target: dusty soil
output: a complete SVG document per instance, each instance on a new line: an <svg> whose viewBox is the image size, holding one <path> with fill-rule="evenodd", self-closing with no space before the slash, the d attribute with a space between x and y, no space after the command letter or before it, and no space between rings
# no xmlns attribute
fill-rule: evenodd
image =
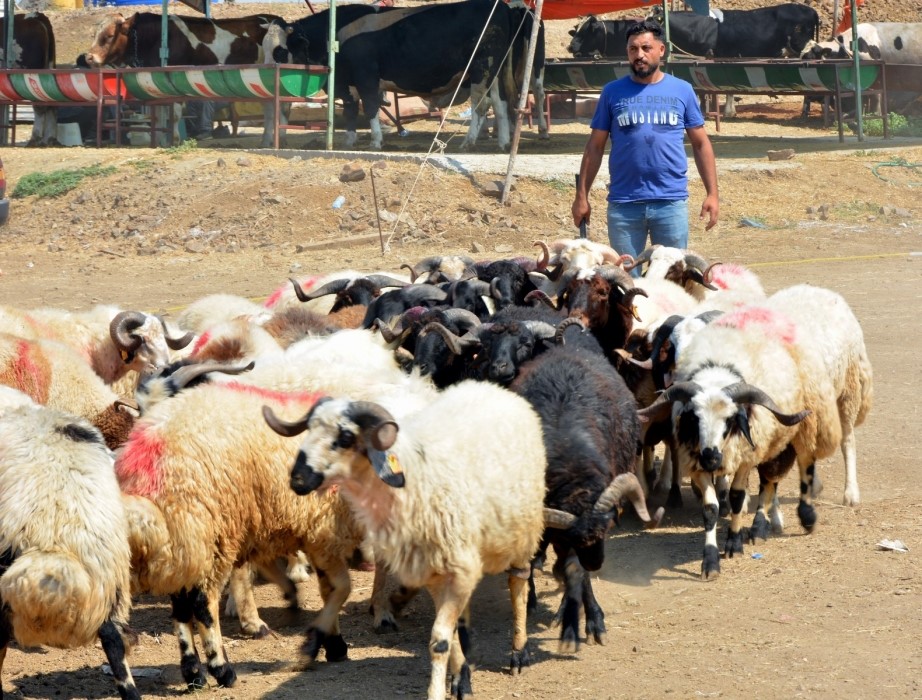
<svg viewBox="0 0 922 700"><path fill-rule="evenodd" d="M606 646L584 646L577 655L559 655L551 621L560 593L550 576L538 581L540 608L528 625L535 665L521 678L507 675L510 612L502 580L485 579L474 597L474 689L479 698L921 697L922 669L919 655L922 495L918 481L922 443L915 350L922 341L918 313L922 283L922 146L917 142L848 139L843 146L815 121L795 122L796 102L770 101L744 106L739 119L710 131L718 156L722 206L720 226L708 234L693 224L690 244L707 257L752 265L770 292L802 280L834 289L846 296L862 323L875 372L875 408L857 434L862 505L842 508L843 464L838 456L819 465L827 487L819 502L820 526L806 537L796 523L796 484L789 479L781 488L788 531L723 564L723 576L713 584L700 582L701 517L688 487L683 510L668 512L662 529L643 533L631 517L609 537L606 565L593 580L609 629ZM374 175L378 207L396 215L405 206L405 224L381 223L390 248L380 253L371 180L342 184L338 177L345 163L426 151L434 126L421 121L389 152L323 159L296 138L287 158L235 148L248 142L202 142L197 149L5 149L2 154L10 189L27 173L98 164L115 166L114 174L84 180L77 189L56 199L14 199L10 223L0 231L0 304L82 309L101 301L174 314L193 299L214 291L264 298L290 275L339 269L388 270L430 254L466 252L479 243L486 258L532 253L532 240L575 235L569 217L573 172L563 168L550 180L519 175L508 208L480 192L482 185L501 176L460 174L392 159ZM263 641L244 638L235 619L221 622L239 679L235 688L206 691L215 698L255 699L420 697L426 692L432 604L423 595L411 605L397 635L376 636L366 613L372 575L356 571L342 623L352 660L303 673L292 669L306 624L320 607L315 583L299 584L302 612L291 615L273 586L257 587L261 613L277 635ZM115 698L114 683L99 670L104 658L99 647L72 651L11 649L4 662L2 688L11 698ZM184 692L166 600L141 596L131 618L142 639L131 658L144 697L174 697ZM557 121L548 145L525 133L522 152L547 154L548 169L564 155L582 152L587 125ZM765 151L789 146L797 152L791 161L768 163ZM882 552L876 544L884 538L903 540L910 553ZM693 213L703 193L693 180L690 203ZM601 241L605 231L598 220L589 235ZM330 204L341 193L348 203L339 211ZM605 196L599 191L593 201L601 212Z"/></svg>

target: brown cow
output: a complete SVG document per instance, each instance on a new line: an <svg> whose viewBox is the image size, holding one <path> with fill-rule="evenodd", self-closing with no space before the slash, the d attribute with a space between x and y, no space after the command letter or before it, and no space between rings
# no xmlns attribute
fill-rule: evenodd
<svg viewBox="0 0 922 700"><path fill-rule="evenodd" d="M14 16L12 55L11 67L27 69L46 69L55 67L55 39L51 23L47 16L41 13L32 13L24 15L18 14ZM32 137L28 143L29 146L42 145L60 145L57 141L57 114L55 108L33 104L34 117ZM0 31L6 32L6 18L0 18ZM0 60L2 60L2 47L0 47Z"/></svg>
<svg viewBox="0 0 922 700"><path fill-rule="evenodd" d="M262 41L271 22L278 17L268 14L222 19L169 15L168 20L168 65L190 65L194 66L252 64L263 63ZM159 14L139 12L126 19L123 15L117 14L102 25L93 45L85 55L86 62L91 67L107 65L137 67L160 67L160 57L162 18ZM267 129L263 138L263 146L270 146L271 133Z"/></svg>

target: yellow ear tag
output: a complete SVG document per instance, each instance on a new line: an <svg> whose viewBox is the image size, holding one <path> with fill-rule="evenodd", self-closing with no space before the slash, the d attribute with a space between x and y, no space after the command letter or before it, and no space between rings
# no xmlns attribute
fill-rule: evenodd
<svg viewBox="0 0 922 700"><path fill-rule="evenodd" d="M127 351L123 350L120 351L121 358L123 362L127 362L128 360L129 355Z"/></svg>
<svg viewBox="0 0 922 700"><path fill-rule="evenodd" d="M392 453L387 454L387 461L389 469L395 474L399 474L403 471L396 456Z"/></svg>

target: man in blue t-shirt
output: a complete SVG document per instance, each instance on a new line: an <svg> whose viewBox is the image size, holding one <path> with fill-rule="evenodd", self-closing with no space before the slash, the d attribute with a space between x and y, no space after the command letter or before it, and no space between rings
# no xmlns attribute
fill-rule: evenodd
<svg viewBox="0 0 922 700"><path fill-rule="evenodd" d="M707 217L706 231L716 226L719 211L716 163L695 93L689 83L662 72L661 63L665 53L662 28L656 21L648 20L632 25L626 33L631 75L609 83L603 88L591 126L592 131L583 155L577 192L572 207L574 225L589 221L591 210L588 194L600 167L608 138L613 142L609 159L608 230L610 245L618 252L636 256L645 249L648 233L651 243L680 248L688 248L687 163L683 136L688 135L697 168L707 193L699 217Z"/></svg>

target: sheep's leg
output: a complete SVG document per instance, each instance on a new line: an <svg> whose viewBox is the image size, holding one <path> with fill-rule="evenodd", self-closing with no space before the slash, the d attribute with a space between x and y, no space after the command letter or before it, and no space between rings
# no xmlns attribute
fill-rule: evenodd
<svg viewBox="0 0 922 700"><path fill-rule="evenodd" d="M435 604L436 616L432 629L429 647L431 660L431 676L428 691L428 700L443 700L445 693L449 656L459 617L468 604L472 592L477 582L477 575L460 571L452 575L442 576L428 586ZM458 697L462 698L468 694L472 694L470 683L470 668L465 659L458 670Z"/></svg>
<svg viewBox="0 0 922 700"><path fill-rule="evenodd" d="M719 508L718 512L720 517L723 517L727 515L731 512L731 507L729 501L729 486L726 477L720 476L722 477L717 477L716 489Z"/></svg>
<svg viewBox="0 0 922 700"><path fill-rule="evenodd" d="M293 583L297 583L308 582L311 577L311 565L303 551L299 550L296 553L287 555L287 562L286 577Z"/></svg>
<svg viewBox="0 0 922 700"><path fill-rule="evenodd" d="M451 681L450 692L451 697L463 698L473 694L471 686L471 676L469 666L466 662L466 658L469 653L471 644L469 628L470 622L470 607L468 604L459 617L449 656L449 672Z"/></svg>
<svg viewBox="0 0 922 700"><path fill-rule="evenodd" d="M207 670L215 679L221 687L232 687L236 681L236 674L228 659L224 648L219 619L220 609L220 589L209 594L198 588L194 588L190 594L192 608L207 661Z"/></svg>
<svg viewBox="0 0 922 700"><path fill-rule="evenodd" d="M590 575L588 571L584 571L584 578L582 588L582 596L585 619L586 644L596 643L600 645L605 645L606 628L604 612L596 599L592 588Z"/></svg>
<svg viewBox="0 0 922 700"><path fill-rule="evenodd" d="M720 573L720 556L717 541L717 534L716 530L719 513L718 500L711 473L698 471L693 474L693 482L701 493L703 512L703 518L705 534L705 543L702 564L702 579L707 580L716 579Z"/></svg>
<svg viewBox="0 0 922 700"><path fill-rule="evenodd" d="M348 650L339 628L339 613L351 590L351 584L345 559L326 557L321 553L310 553L315 565L320 591L324 604L318 616L308 628L306 641L301 651L311 662L315 660L321 647L325 650L326 660L332 662L343 661L348 658Z"/></svg>
<svg viewBox="0 0 922 700"><path fill-rule="evenodd" d="M0 601L0 700L3 698L2 683L2 671L8 646L12 638L12 629L9 614Z"/></svg>
<svg viewBox="0 0 922 700"><path fill-rule="evenodd" d="M549 544L546 538L543 538L535 555L530 565L530 575L528 580L527 612L536 612L538 603L534 577L535 570L543 570L546 559L546 551Z"/></svg>
<svg viewBox="0 0 922 700"><path fill-rule="evenodd" d="M579 612L583 596L582 590L585 577L585 571L579 562L575 552L571 549L564 550L555 546L558 557L554 568L555 576L564 583L564 598L556 616L563 618L558 649L560 653L576 653L579 649Z"/></svg>
<svg viewBox="0 0 922 700"><path fill-rule="evenodd" d="M371 611L374 616L374 632L379 633L396 632L398 629L392 607L386 592L387 573L386 567L379 562L376 562L371 600Z"/></svg>
<svg viewBox="0 0 922 700"><path fill-rule="evenodd" d="M742 554L744 550L744 534L742 526L742 518L743 508L746 501L746 491L749 475L749 469L740 469L734 476L729 492L728 498L731 510L731 516L725 548L725 557L732 558L736 554Z"/></svg>
<svg viewBox="0 0 922 700"><path fill-rule="evenodd" d="M259 616L258 609L253 592L251 564L245 562L244 566L234 567L229 582L229 593L225 609L225 616L236 616L239 620L242 632L254 638L263 638L271 634L268 626Z"/></svg>
<svg viewBox="0 0 922 700"><path fill-rule="evenodd" d="M140 700L140 695L136 687L129 667L125 659L126 655L126 644L115 624L111 620L107 620L99 629L98 634L102 647L111 668L121 700Z"/></svg>
<svg viewBox="0 0 922 700"><path fill-rule="evenodd" d="M767 504L771 501L774 515L774 501L776 494L776 484L768 479L760 472L759 475L760 484L759 488L758 505L750 530L748 539L751 544L755 544L757 538L766 541L769 533L769 522L766 516Z"/></svg>
<svg viewBox="0 0 922 700"><path fill-rule="evenodd" d="M843 422L842 428L843 434L841 449L845 463L846 471L845 487L843 499L843 504L849 506L859 505L860 495L857 477L856 440L853 427ZM815 483L814 483L814 496L819 495ZM814 474L814 482L818 480Z"/></svg>
<svg viewBox="0 0 922 700"><path fill-rule="evenodd" d="M509 574L508 581L509 591L513 614L513 642L510 663L510 669L513 674L519 674L530 665L530 656L527 644L527 611L528 593L525 580L518 571L514 571Z"/></svg>
<svg viewBox="0 0 922 700"><path fill-rule="evenodd" d="M800 498L797 511L798 517L802 526L808 533L812 533L815 527L817 519L816 511L812 503L812 490L815 471L815 462L805 465L798 460L800 468Z"/></svg>
<svg viewBox="0 0 922 700"><path fill-rule="evenodd" d="M182 592L171 596L174 631L178 641L181 656L180 667L183 678L190 690L207 688L207 681L195 645L192 623L194 615L190 592L183 590Z"/></svg>

